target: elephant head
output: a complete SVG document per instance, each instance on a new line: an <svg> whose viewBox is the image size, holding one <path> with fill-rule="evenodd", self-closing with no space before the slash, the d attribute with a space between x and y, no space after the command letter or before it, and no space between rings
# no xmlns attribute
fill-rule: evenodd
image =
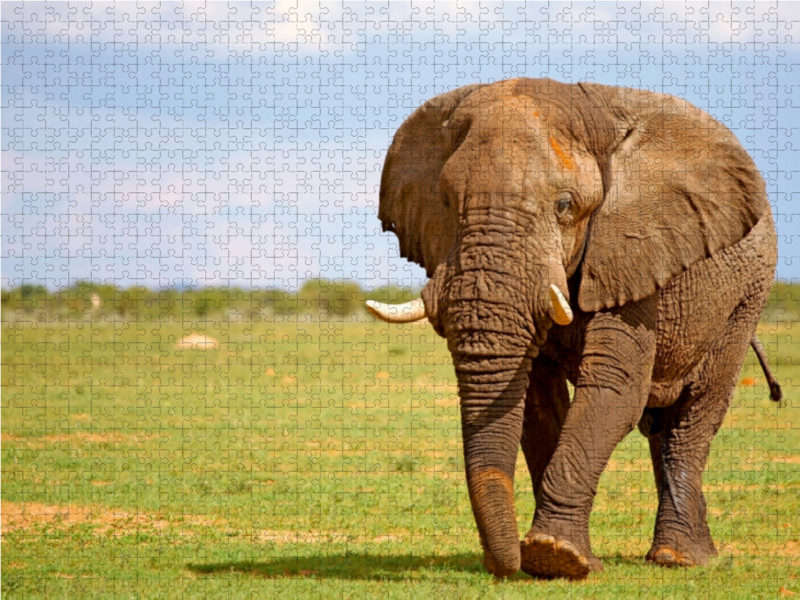
<svg viewBox="0 0 800 600"><path fill-rule="evenodd" d="M768 208L764 183L747 153L724 125L685 101L657 93L592 84L567 85L547 79L515 79L488 85L469 85L433 98L414 112L398 130L386 158L381 181L379 217L384 229L397 234L401 254L425 268L430 279L419 301L391 307L372 302L370 311L388 321L408 321L428 316L436 332L446 338L458 378L467 481L488 570L501 577L518 571L520 558L513 498L513 480L529 370L552 325L569 325L573 310L591 313L648 297L696 262L740 241Z"/></svg>

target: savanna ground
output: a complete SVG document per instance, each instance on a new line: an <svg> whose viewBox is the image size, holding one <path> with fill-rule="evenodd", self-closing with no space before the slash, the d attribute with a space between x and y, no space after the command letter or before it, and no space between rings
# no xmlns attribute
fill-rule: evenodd
<svg viewBox="0 0 800 600"><path fill-rule="evenodd" d="M140 598L244 597L412 597L507 598L540 596L610 598L649 597L763 597L800 595L800 365L800 325L777 312L759 330L786 393L783 408L772 403L754 355L749 352L728 418L715 440L705 478L710 525L721 554L707 569L666 570L644 564L657 506L646 441L635 431L619 446L601 481L591 524L595 550L607 569L583 582L537 581L521 573L506 582L496 581L484 570L463 474L455 378L444 342L426 325L387 326L365 319L344 322L142 322L4 323L2 335L2 591L4 597ZM529 479L520 453L516 486L520 536L528 529L534 508ZM175 342L196 331L220 340L219 346L178 348Z"/></svg>

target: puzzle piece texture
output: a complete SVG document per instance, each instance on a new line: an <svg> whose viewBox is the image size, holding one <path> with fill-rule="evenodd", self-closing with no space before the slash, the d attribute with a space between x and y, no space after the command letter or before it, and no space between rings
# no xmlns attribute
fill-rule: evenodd
<svg viewBox="0 0 800 600"><path fill-rule="evenodd" d="M2 595L10 598L375 597L737 597L800 596L800 105L800 5L781 2L388 2L2 2ZM733 282L711 273L689 293L697 320L647 320L649 301L699 261L718 258L746 237L763 236L770 212L778 235ZM626 392L612 402L581 404L586 386L605 394L609 379L590 381L592 357L573 350L597 334L612 356L624 343L610 333L562 334L598 315L618 318L638 341L693 322L666 354L642 346L611 366ZM547 510L589 500L591 540L571 528L546 529ZM732 400L713 418L695 420L702 369ZM684 484L680 448L694 444L708 454L700 485ZM731 315L743 315L738 356L715 353ZM597 459L615 414L620 441ZM655 524L663 518L689 533L675 542ZM490 438L489 449L465 456L465 439ZM651 399L671 395L685 403L681 413ZM480 418L464 417L463 406L484 401ZM501 534L514 539L507 557L495 548ZM675 388L651 382L673 368ZM564 336L563 347L537 355L545 343ZM516 390L520 400L506 412L500 401ZM482 510L481 493L506 500ZM659 570L652 561L697 567ZM711 549L695 527L707 522ZM649 364L640 381L630 365ZM512 452L494 459L505 438Z"/></svg>

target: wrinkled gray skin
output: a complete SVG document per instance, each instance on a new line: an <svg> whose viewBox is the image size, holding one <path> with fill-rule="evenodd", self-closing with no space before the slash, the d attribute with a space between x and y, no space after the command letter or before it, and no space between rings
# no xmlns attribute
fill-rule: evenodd
<svg viewBox="0 0 800 600"><path fill-rule="evenodd" d="M415 111L398 130L385 162L381 187L380 220L398 236L402 255L425 267L431 279L422 296L433 328L447 340L458 378L468 488L488 570L501 578L522 569L535 576L580 578L603 567L591 552L588 523L598 481L616 444L638 424L649 440L659 497L659 508L649 560L664 565L701 565L717 553L708 528L701 479L712 439L723 420L749 344L769 292L777 259L775 232L763 181L750 157L727 128L684 100L649 92L590 84L566 85L550 80L516 79L489 85L467 86L436 97ZM532 479L537 508L529 534L519 543L513 500L514 462L521 443ZM547 290L553 282L566 294L576 317L567 327L552 323ZM567 380L576 388L570 405Z"/></svg>

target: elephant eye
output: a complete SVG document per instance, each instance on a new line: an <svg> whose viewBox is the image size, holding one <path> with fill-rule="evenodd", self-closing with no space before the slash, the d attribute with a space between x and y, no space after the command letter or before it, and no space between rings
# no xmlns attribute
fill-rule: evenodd
<svg viewBox="0 0 800 600"><path fill-rule="evenodd" d="M565 216L570 209L572 205L572 194L565 194L560 196L556 202L556 215L559 217Z"/></svg>

